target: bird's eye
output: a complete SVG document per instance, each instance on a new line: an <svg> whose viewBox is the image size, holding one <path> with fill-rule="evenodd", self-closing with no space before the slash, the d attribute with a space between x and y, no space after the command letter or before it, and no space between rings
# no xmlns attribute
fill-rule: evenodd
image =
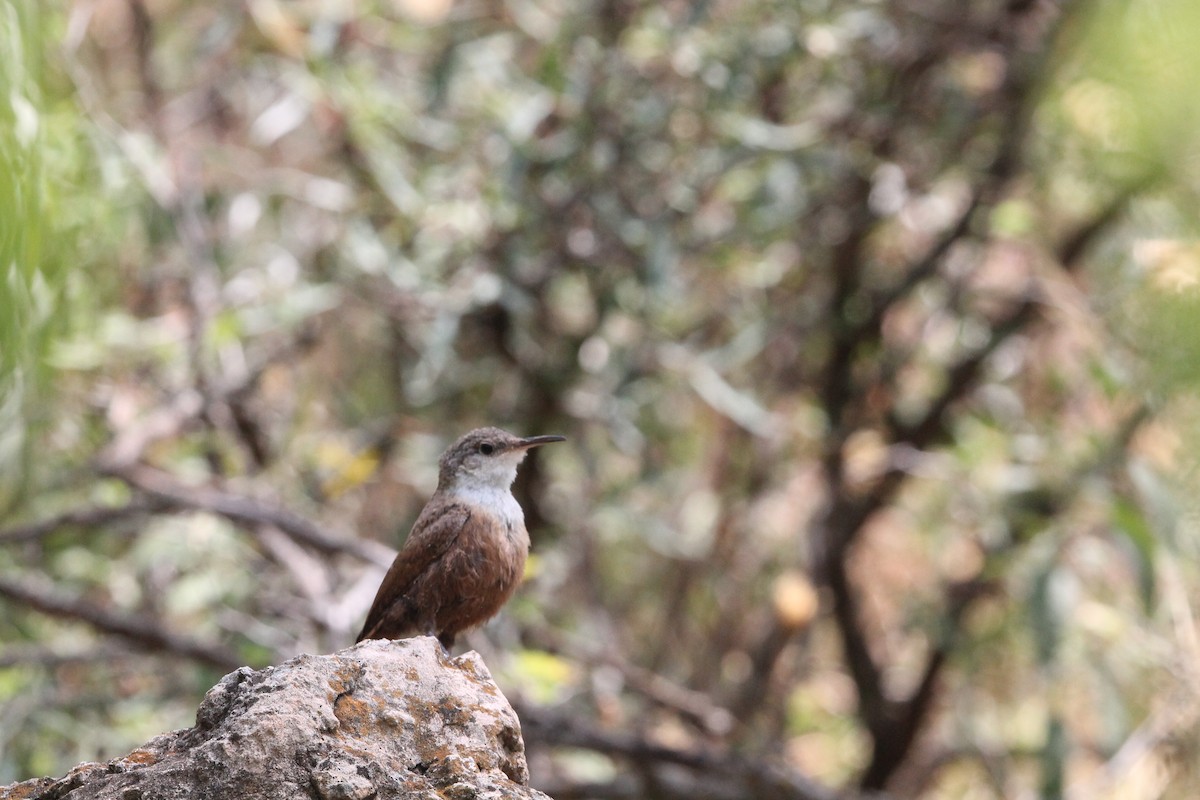
<svg viewBox="0 0 1200 800"><path fill-rule="evenodd" d="M495 451L495 447L492 443L488 442L484 442L479 445L479 452L484 455L488 456L492 455Z"/></svg>

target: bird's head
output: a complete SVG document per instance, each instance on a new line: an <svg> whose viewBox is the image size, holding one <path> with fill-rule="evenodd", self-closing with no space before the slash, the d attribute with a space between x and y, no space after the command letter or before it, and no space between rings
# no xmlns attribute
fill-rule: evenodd
<svg viewBox="0 0 1200 800"><path fill-rule="evenodd" d="M446 489L467 484L483 489L508 490L515 478L518 466L524 459L529 449L544 444L564 441L566 437L555 435L520 437L495 427L487 427L473 430L463 436L447 449L439 461L439 489Z"/></svg>

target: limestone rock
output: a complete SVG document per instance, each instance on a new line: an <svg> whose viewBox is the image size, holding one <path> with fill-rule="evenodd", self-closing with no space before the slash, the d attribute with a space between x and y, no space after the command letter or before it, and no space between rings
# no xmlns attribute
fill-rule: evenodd
<svg viewBox="0 0 1200 800"><path fill-rule="evenodd" d="M528 776L519 721L476 652L448 660L434 638L424 637L395 641L368 641L329 656L302 656L258 672L245 667L224 677L203 699L193 728L158 736L128 755L105 764L82 763L61 779L38 779L0 788L0 800L183 800L319 798L323 800L412 799L498 800L502 798L550 799L527 786Z"/></svg>

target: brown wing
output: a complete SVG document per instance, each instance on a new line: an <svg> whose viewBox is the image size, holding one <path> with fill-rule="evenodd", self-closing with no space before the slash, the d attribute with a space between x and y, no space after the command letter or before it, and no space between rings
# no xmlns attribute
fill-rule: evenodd
<svg viewBox="0 0 1200 800"><path fill-rule="evenodd" d="M471 515L467 506L455 503L447 505L437 504L436 509L427 504L384 578L356 642L369 638L391 638L377 630L386 621L394 622L399 614L403 617L403 609L396 608L397 604L404 603L415 579L447 551L462 531Z"/></svg>

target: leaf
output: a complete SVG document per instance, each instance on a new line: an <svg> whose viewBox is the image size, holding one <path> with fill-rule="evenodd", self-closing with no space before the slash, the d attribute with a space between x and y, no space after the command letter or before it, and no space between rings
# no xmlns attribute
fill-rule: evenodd
<svg viewBox="0 0 1200 800"><path fill-rule="evenodd" d="M1062 719L1057 715L1052 715L1047 723L1046 741L1041 755L1042 781L1040 797L1044 800L1055 800L1064 797L1065 771L1068 754L1067 729Z"/></svg>
<svg viewBox="0 0 1200 800"><path fill-rule="evenodd" d="M524 689L538 702L545 704L560 700L567 687L575 677L576 671L573 665L565 659L545 651L525 649L518 652L514 657L514 673L524 685Z"/></svg>
<svg viewBox="0 0 1200 800"><path fill-rule="evenodd" d="M1155 567L1155 558L1158 542L1151 526L1140 508L1134 503L1124 498L1117 498L1114 503L1112 518L1116 530L1123 534L1132 546L1137 560L1139 590L1144 612L1149 613L1152 609L1157 592L1157 585Z"/></svg>
<svg viewBox="0 0 1200 800"><path fill-rule="evenodd" d="M1058 558L1059 550L1055 548L1035 576L1029 602L1030 621L1033 629L1038 666L1048 667L1056 660L1064 631L1076 605L1077 591L1075 575L1060 564Z"/></svg>

